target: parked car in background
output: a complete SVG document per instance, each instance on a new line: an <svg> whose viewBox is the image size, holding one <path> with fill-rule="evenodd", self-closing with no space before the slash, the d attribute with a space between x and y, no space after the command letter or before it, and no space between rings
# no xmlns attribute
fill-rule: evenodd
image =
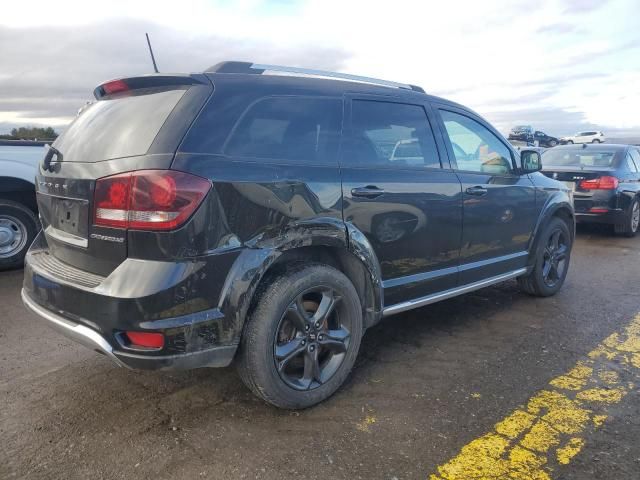
<svg viewBox="0 0 640 480"><path fill-rule="evenodd" d="M537 144L538 146L551 148L559 145L560 141L558 138L548 135L541 131L535 131L531 140L531 143Z"/></svg>
<svg viewBox="0 0 640 480"><path fill-rule="evenodd" d="M606 139L605 135L600 131L582 131L584 132L579 132L572 136L561 137L561 144L573 144L596 143L604 143Z"/></svg>
<svg viewBox="0 0 640 480"><path fill-rule="evenodd" d="M512 128L508 136L508 140L514 140L526 142L532 138L534 131L532 126L528 125L520 125Z"/></svg>
<svg viewBox="0 0 640 480"><path fill-rule="evenodd" d="M576 220L580 223L599 223L612 225L616 233L630 237L636 235L640 221L640 148L636 146L607 144L603 145L585 145L568 145L545 151L542 156L544 174L551 178L564 182L573 193Z"/></svg>
<svg viewBox="0 0 640 480"><path fill-rule="evenodd" d="M11 268L20 267L27 251L39 229L38 214L34 182L38 163L44 156L43 144L24 141L10 141L0 140L0 270Z"/></svg>
<svg viewBox="0 0 640 480"><path fill-rule="evenodd" d="M417 86L334 73L227 61L199 74L142 76L111 81L95 88L96 99L57 140L38 170L37 195L44 228L27 255L22 296L26 305L53 327L124 366L146 369L220 367L236 362L242 381L259 397L281 408L306 408L327 398L345 381L355 361L364 332L383 318L514 278L530 295L551 296L560 290L568 270L574 234L573 208L567 187L540 174L540 154L531 150L516 151L488 122L466 107L426 94Z"/></svg>

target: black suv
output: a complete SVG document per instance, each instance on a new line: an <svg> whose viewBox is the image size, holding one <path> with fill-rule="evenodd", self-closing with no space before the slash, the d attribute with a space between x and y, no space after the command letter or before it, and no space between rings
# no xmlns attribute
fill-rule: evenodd
<svg viewBox="0 0 640 480"><path fill-rule="evenodd" d="M36 180L43 230L27 254L23 298L26 305L62 332L126 367L151 369L237 366L244 382L256 395L281 408L305 408L327 398L344 382L355 361L364 330L391 315L514 278L531 294L546 296L558 292L566 276L574 233L574 212L567 186L540 174L540 157L536 151L516 152L490 124L465 107L425 94L420 87L346 75L226 61L201 74L179 76L162 74L111 81L95 88L96 102L84 111L54 144L45 157Z"/></svg>
<svg viewBox="0 0 640 480"><path fill-rule="evenodd" d="M533 144L537 141L539 146L546 147L554 147L559 145L560 140L556 137L550 136L543 132L539 131L535 131L531 140Z"/></svg>

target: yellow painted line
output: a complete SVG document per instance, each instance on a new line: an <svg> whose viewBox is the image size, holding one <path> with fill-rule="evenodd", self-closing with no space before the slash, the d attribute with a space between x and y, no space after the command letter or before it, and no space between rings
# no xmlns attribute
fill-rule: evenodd
<svg viewBox="0 0 640 480"><path fill-rule="evenodd" d="M496 424L492 431L472 441L462 448L459 454L446 463L437 468L437 473L430 475L429 480L502 480L506 479L527 480L546 480L552 478L553 472L570 463L585 445L585 437L605 423L610 406L620 402L635 386L627 380L640 375L640 314L621 332L612 334L567 373L551 380L548 388L537 393L524 405Z"/></svg>

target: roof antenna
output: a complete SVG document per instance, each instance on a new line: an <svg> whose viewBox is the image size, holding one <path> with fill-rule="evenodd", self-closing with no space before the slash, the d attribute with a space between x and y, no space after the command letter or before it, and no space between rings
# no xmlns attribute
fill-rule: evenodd
<svg viewBox="0 0 640 480"><path fill-rule="evenodd" d="M148 46L150 54L154 69L155 73L159 73L157 66L152 48L149 37L148 33L145 33Z"/></svg>

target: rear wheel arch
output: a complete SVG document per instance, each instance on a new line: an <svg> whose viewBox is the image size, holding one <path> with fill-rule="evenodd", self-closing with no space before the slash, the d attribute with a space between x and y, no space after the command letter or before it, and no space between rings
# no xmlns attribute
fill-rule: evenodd
<svg viewBox="0 0 640 480"><path fill-rule="evenodd" d="M281 245L270 242L261 248L245 248L235 261L229 272L220 296L218 305L229 321L234 323L237 332L235 340L239 342L245 327L245 323L262 291L266 289L272 279L282 274L289 265L310 262L328 265L344 273L354 286L361 302L364 328L374 325L382 318L382 291L378 265L369 265L363 257L352 251L345 237L340 241L333 237L321 237L291 242Z"/></svg>
<svg viewBox="0 0 640 480"><path fill-rule="evenodd" d="M354 286L361 303L363 315L363 323L365 328L373 325L381 318L382 304L381 294L378 289L375 275L362 259L355 255L347 247L324 246L316 245L307 247L294 248L284 251L272 264L260 281L261 285L268 283L270 277L279 275L286 270L288 265L296 263L304 263L311 262L328 265L344 273Z"/></svg>

